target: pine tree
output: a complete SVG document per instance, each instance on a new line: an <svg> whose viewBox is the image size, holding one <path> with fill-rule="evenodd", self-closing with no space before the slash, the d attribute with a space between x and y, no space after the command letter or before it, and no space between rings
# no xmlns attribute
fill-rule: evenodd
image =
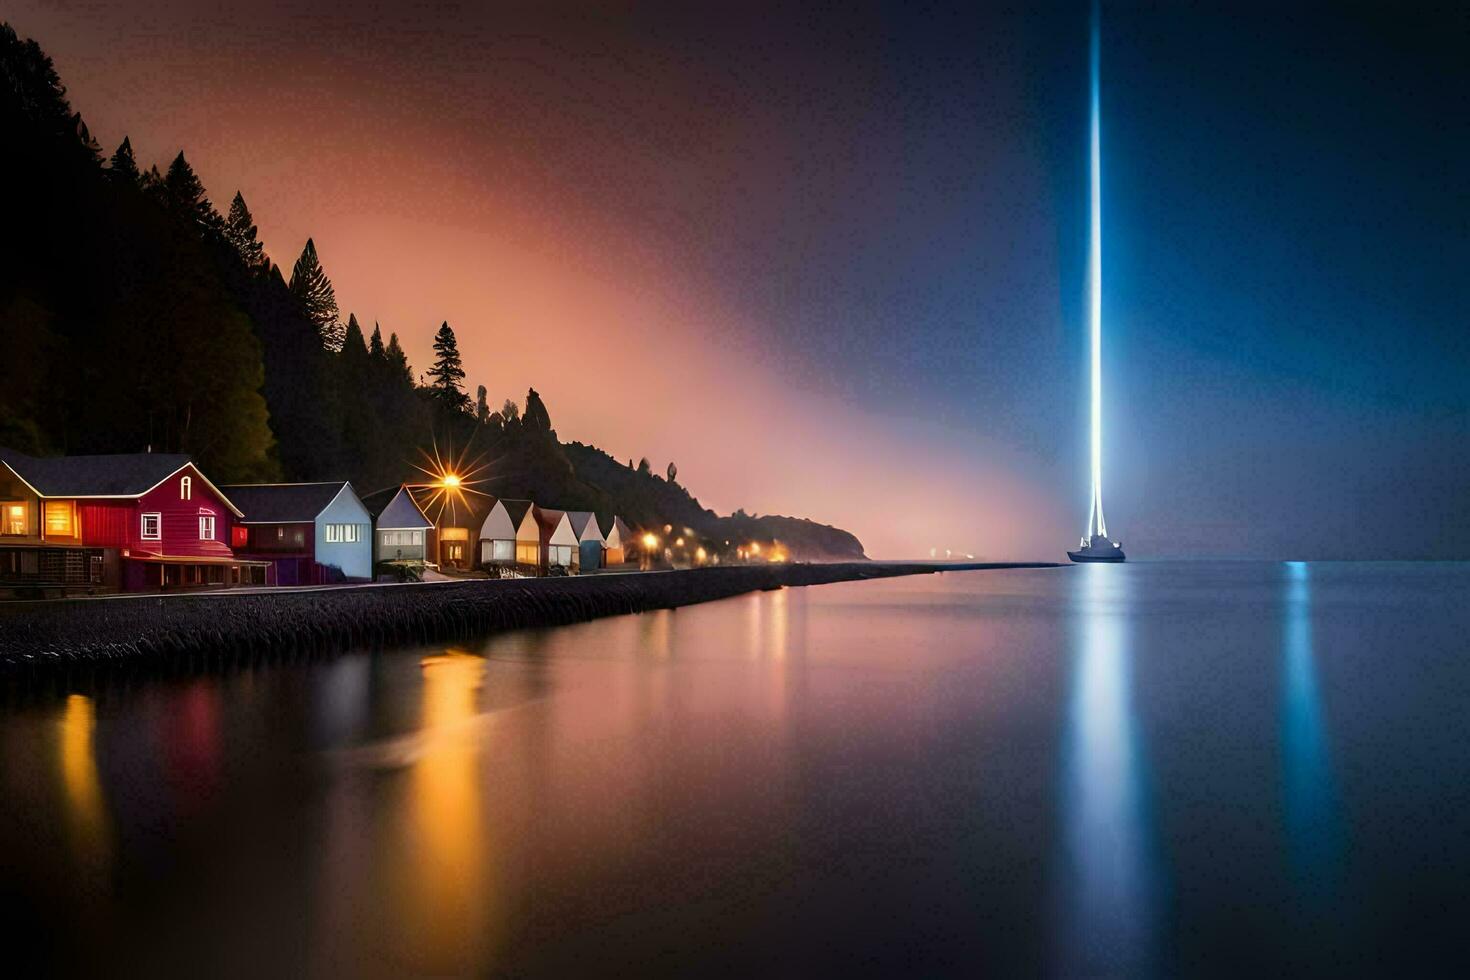
<svg viewBox="0 0 1470 980"><path fill-rule="evenodd" d="M678 470L676 464L671 460L667 468L667 479L670 484L675 483Z"/></svg>
<svg viewBox="0 0 1470 980"><path fill-rule="evenodd" d="M395 382L408 386L413 385L413 377L410 365L397 337L396 333L391 333L385 353L390 372Z"/></svg>
<svg viewBox="0 0 1470 980"><path fill-rule="evenodd" d="M341 321L333 285L321 266L313 240L309 238L293 269L289 287L305 314L317 327L324 349L335 352L341 350L343 343L344 327Z"/></svg>
<svg viewBox="0 0 1470 980"><path fill-rule="evenodd" d="M538 393L533 389L529 388L524 413L524 420L529 427L540 432L550 432L551 424L548 412Z"/></svg>
<svg viewBox="0 0 1470 980"><path fill-rule="evenodd" d="M195 221L204 228L219 229L224 223L207 198L203 185L185 158L181 150L169 167L163 179L164 196L168 207L182 219Z"/></svg>
<svg viewBox="0 0 1470 980"><path fill-rule="evenodd" d="M367 349L365 339L359 324L354 314L350 313L348 322L344 331L343 346L341 352L345 355L367 355Z"/></svg>
<svg viewBox="0 0 1470 980"><path fill-rule="evenodd" d="M140 175L129 138L125 136L110 159L108 177L118 183L136 187L140 179Z"/></svg>
<svg viewBox="0 0 1470 980"><path fill-rule="evenodd" d="M386 358L386 353L380 327L375 321L375 328L371 337L369 345L369 357L376 363L383 362Z"/></svg>
<svg viewBox="0 0 1470 980"><path fill-rule="evenodd" d="M263 247L257 236L257 228L241 193L238 190L232 201L224 229L224 236L236 250L245 266L252 270L259 270L265 262Z"/></svg>
<svg viewBox="0 0 1470 980"><path fill-rule="evenodd" d="M436 356L433 366L429 369L430 387L434 395L445 407L457 409L468 407L469 400L461 385L465 376L455 336L446 320L437 331L433 345Z"/></svg>
<svg viewBox="0 0 1470 980"><path fill-rule="evenodd" d="M165 191L163 177L155 164L142 174L139 184L142 190L151 198L160 203L164 202Z"/></svg>
<svg viewBox="0 0 1470 980"><path fill-rule="evenodd" d="M520 410L518 405L514 400L506 399L502 407L500 414L506 423L511 423L518 422L520 417Z"/></svg>
<svg viewBox="0 0 1470 980"><path fill-rule="evenodd" d="M488 421L490 414L487 398L487 388L483 385L479 385L477 391L476 412L476 416L479 422L483 424Z"/></svg>

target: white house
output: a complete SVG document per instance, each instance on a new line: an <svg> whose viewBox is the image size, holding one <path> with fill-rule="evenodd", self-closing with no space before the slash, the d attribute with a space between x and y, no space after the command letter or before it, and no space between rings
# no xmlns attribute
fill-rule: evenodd
<svg viewBox="0 0 1470 980"><path fill-rule="evenodd" d="M235 552L274 563L278 585L317 584L346 580L370 580L372 576L372 517L349 483L338 481L310 483L231 485L226 492L242 513Z"/></svg>
<svg viewBox="0 0 1470 980"><path fill-rule="evenodd" d="M532 513L532 501L501 498L494 501L479 531L479 563L483 565L539 564L540 540L539 528ZM519 543L523 537L526 543L523 551Z"/></svg>
<svg viewBox="0 0 1470 980"><path fill-rule="evenodd" d="M378 516L374 540L376 561L407 560L424 561L434 554L434 525L427 518L414 500L408 489L405 485L399 489Z"/></svg>
<svg viewBox="0 0 1470 980"><path fill-rule="evenodd" d="M624 523L620 517L614 516L612 520L611 527L604 539L605 546L603 555L604 565L609 566L623 563L627 560L626 549L635 544L633 531Z"/></svg>
<svg viewBox="0 0 1470 980"><path fill-rule="evenodd" d="M602 564L605 539L600 529L596 516L593 512L579 511L567 511L567 517L574 533L578 537L580 556L580 567L583 571L600 568Z"/></svg>
<svg viewBox="0 0 1470 980"><path fill-rule="evenodd" d="M533 505L532 511L539 526L541 549L541 563L544 571L554 567L562 567L572 571L578 567L580 560L580 549L579 542L566 512Z"/></svg>

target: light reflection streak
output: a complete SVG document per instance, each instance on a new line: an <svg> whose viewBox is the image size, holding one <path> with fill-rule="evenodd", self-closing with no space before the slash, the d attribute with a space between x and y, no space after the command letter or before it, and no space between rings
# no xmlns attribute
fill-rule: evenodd
<svg viewBox="0 0 1470 980"><path fill-rule="evenodd" d="M70 694L67 699L60 723L60 766L66 797L67 822L76 855L83 864L93 868L103 867L110 857L111 847L106 808L102 793L95 753L95 708L91 699L81 694Z"/></svg>
<svg viewBox="0 0 1470 980"><path fill-rule="evenodd" d="M399 919L408 930L402 949L409 953L413 968L436 974L474 972L481 969L490 944L485 830L480 781L480 754L475 723L485 666L484 659L454 650L422 660L422 749L410 773L408 842L398 860L411 885L400 893L405 899Z"/></svg>
<svg viewBox="0 0 1470 980"><path fill-rule="evenodd" d="M1342 835L1337 794L1325 732L1313 640L1310 566L1303 562L1291 562L1286 565L1284 605L1282 745L1284 777L1284 819L1290 869L1302 898L1316 905L1335 892L1336 876L1341 865Z"/></svg>
<svg viewBox="0 0 1470 980"><path fill-rule="evenodd" d="M1146 807L1145 774L1131 695L1131 662L1126 633L1128 571L1124 566L1084 565L1075 570L1078 580L1076 650L1064 748L1062 803L1063 857L1061 891L1063 937L1058 949L1062 975L1145 975L1151 972L1153 952L1155 873Z"/></svg>

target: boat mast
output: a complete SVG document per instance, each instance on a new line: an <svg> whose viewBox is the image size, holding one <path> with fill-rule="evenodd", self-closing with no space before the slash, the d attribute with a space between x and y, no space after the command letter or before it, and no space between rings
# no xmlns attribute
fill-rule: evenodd
<svg viewBox="0 0 1470 980"><path fill-rule="evenodd" d="M1087 536L1088 540L1095 536L1107 537L1101 497L1102 472L1101 433L1102 424L1101 389L1101 271L1102 267L1100 150L1100 1L1093 4L1093 18L1090 51L1090 191L1089 310L1091 345L1091 497Z"/></svg>

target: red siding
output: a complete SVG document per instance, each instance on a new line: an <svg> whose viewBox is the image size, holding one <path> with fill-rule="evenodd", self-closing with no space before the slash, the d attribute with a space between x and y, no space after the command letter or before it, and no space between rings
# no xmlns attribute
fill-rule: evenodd
<svg viewBox="0 0 1470 980"><path fill-rule="evenodd" d="M233 557L228 543L235 518L221 496L213 491L194 467L189 465L140 498L137 503L132 531L137 548L172 556L203 557ZM140 541L142 513L161 513L162 541ZM214 535L211 540L199 540L199 516L211 513L215 519ZM187 477L192 480L190 499L181 499L181 481Z"/></svg>
<svg viewBox="0 0 1470 980"><path fill-rule="evenodd" d="M128 547L131 543L135 516L134 502L130 500L78 500L78 507L82 538L84 545L103 547Z"/></svg>

